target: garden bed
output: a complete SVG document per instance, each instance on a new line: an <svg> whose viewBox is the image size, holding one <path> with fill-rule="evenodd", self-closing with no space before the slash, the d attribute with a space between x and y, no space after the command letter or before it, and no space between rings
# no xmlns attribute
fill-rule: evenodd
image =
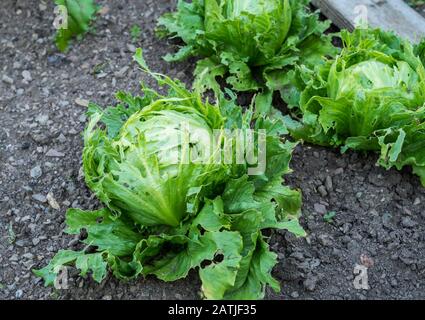
<svg viewBox="0 0 425 320"><path fill-rule="evenodd" d="M136 46L143 47L146 60L153 70L175 77L191 85L194 61L169 65L160 58L171 50L166 41L154 37L155 21L161 14L174 8L175 1L135 1L124 4L120 1L101 1L111 9L96 21L96 33L75 44L67 55L58 54L53 44L53 7L39 6L39 0L24 1L4 0L0 6L0 61L2 76L0 87L0 286L0 299L181 299L198 298L200 285L195 274L175 283L164 283L153 278L123 283L109 277L99 285L72 272L68 290L56 290L44 287L41 280L32 274L31 269L44 266L58 249L65 248L74 249L78 239L63 234L65 212L68 207L91 209L99 206L85 185L81 173L82 132L86 119L83 98L103 105L112 104L112 92L122 89L137 92L140 79L153 84L130 60ZM425 299L425 188L421 187L419 179L408 171L385 170L375 166L376 156L351 152L342 155L337 151L306 145L299 145L291 165L294 171L287 179L290 185L303 191L303 224L308 234L306 239L297 239L285 232L272 234L271 246L279 255L279 263L273 272L282 285L282 294L267 293L268 299ZM356 290L353 283L356 264L368 265L369 290ZM133 44L129 29L136 24L142 28L141 40ZM59 205L59 210L53 207L49 193ZM333 218L324 218L330 211L335 214Z"/></svg>

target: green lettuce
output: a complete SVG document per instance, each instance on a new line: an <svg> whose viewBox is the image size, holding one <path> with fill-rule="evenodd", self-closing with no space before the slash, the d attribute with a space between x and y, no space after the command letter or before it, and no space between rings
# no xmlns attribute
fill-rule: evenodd
<svg viewBox="0 0 425 320"><path fill-rule="evenodd" d="M378 30L359 29L351 33L343 31L341 35L344 45L342 52L335 59L313 69L299 67L292 75L291 88L283 86L279 89L292 111L292 118L287 117L286 122L292 135L296 138L324 146L342 147L342 152L349 149L358 150L375 151L380 153L379 164L388 169L394 167L400 170L406 166L411 166L425 186L425 68L422 60L424 43L415 46L391 33Z"/></svg>
<svg viewBox="0 0 425 320"><path fill-rule="evenodd" d="M283 140L282 135L287 133L281 118L270 119L264 116L256 116L252 107L244 111L235 103L235 96L229 91L217 98L217 105L201 99L200 89L190 93L182 84L167 77L150 72L139 49L134 57L142 68L170 90L164 95L143 86L144 96L136 96L123 92L117 93L118 105L104 109L92 104L89 110L90 120L84 134L83 168L87 184L106 207L96 211L68 210L66 217L67 233L78 235L84 229L87 235L82 241L87 247L80 251L62 250L43 269L33 271L45 280L46 285L56 284L63 265L72 265L81 270L81 275L92 274L94 280L101 282L109 270L118 278L123 280L152 275L164 281L173 281L186 277L190 269L197 269L202 283L202 296L209 299L259 299L264 297L266 284L279 291L279 284L270 274L277 261L276 254L270 251L263 229L285 229L300 237L306 235L298 221L301 203L301 193L284 185L283 175L290 172L289 164L294 143ZM228 132L242 132L252 128L254 133L251 140L257 145L264 140L267 149L254 148L256 158L266 157L265 165L253 175L249 172L257 165L250 161L236 162L238 149L237 136ZM230 155L230 161L209 161L218 155ZM189 131L189 136L181 127L182 122Z"/></svg>
<svg viewBox="0 0 425 320"><path fill-rule="evenodd" d="M176 54L165 56L166 61L179 61L192 56L204 57L197 64L195 85L219 91L220 87L216 80L217 77L225 77L226 81L235 91L262 91L261 102L270 101L275 81L285 81L287 72L293 69L296 64L304 64L310 66L321 63L324 56L334 56L336 50L331 43L331 36L324 34L330 25L330 21L320 22L317 13L312 13L308 8L309 0L195 0L191 1L179 0L176 12L166 14L159 19L158 34L163 37L179 38L185 43Z"/></svg>
<svg viewBox="0 0 425 320"><path fill-rule="evenodd" d="M55 40L57 48L61 51L66 51L68 47L71 40L76 37L80 37L89 31L92 23L99 8L95 3L94 0L55 0L56 5L65 7L67 11L67 27L58 29Z"/></svg>

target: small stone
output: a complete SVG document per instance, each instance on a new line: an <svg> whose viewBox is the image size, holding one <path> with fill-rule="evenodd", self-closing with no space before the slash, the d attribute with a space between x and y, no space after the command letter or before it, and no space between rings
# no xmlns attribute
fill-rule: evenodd
<svg viewBox="0 0 425 320"><path fill-rule="evenodd" d="M18 261L19 259L17 254L13 254L9 259L9 261L14 262Z"/></svg>
<svg viewBox="0 0 425 320"><path fill-rule="evenodd" d="M344 169L343 168L339 168L337 169L336 169L334 173L335 175L339 175L343 173L344 171Z"/></svg>
<svg viewBox="0 0 425 320"><path fill-rule="evenodd" d="M31 169L30 174L31 177L36 179L42 176L42 170L40 166L36 166Z"/></svg>
<svg viewBox="0 0 425 320"><path fill-rule="evenodd" d="M129 68L130 67L126 66L122 68L118 71L114 73L115 77L120 78L124 77L126 73L129 69Z"/></svg>
<svg viewBox="0 0 425 320"><path fill-rule="evenodd" d="M71 205L70 201L66 200L61 203L66 207L69 207Z"/></svg>
<svg viewBox="0 0 425 320"><path fill-rule="evenodd" d="M64 157L65 155L65 154L54 149L50 149L46 154L46 156L51 157Z"/></svg>
<svg viewBox="0 0 425 320"><path fill-rule="evenodd" d="M306 290L310 291L314 291L315 290L318 279L315 277L308 277L303 283Z"/></svg>
<svg viewBox="0 0 425 320"><path fill-rule="evenodd" d="M420 204L421 204L421 200L418 198L415 199L413 204L416 206Z"/></svg>
<svg viewBox="0 0 425 320"><path fill-rule="evenodd" d="M295 291L291 293L291 297L297 299L295 298L299 298L299 293L296 291Z"/></svg>
<svg viewBox="0 0 425 320"><path fill-rule="evenodd" d="M382 222L385 227L390 228L391 228L392 220L392 216L388 213L384 213L382 217Z"/></svg>
<svg viewBox="0 0 425 320"><path fill-rule="evenodd" d="M130 52L134 53L136 51L136 47L135 46L131 44L127 44L127 48Z"/></svg>
<svg viewBox="0 0 425 320"><path fill-rule="evenodd" d="M80 106L84 107L88 107L89 103L89 101L84 99L78 98L76 100L75 98L75 103Z"/></svg>
<svg viewBox="0 0 425 320"><path fill-rule="evenodd" d="M40 124L43 125L45 125L49 119L49 115L45 114L41 114L39 115L34 119Z"/></svg>
<svg viewBox="0 0 425 320"><path fill-rule="evenodd" d="M45 203L47 200L45 196L41 194L33 194L32 197L33 199L42 203Z"/></svg>
<svg viewBox="0 0 425 320"><path fill-rule="evenodd" d="M417 223L414 221L409 217L405 217L403 218L401 223L403 227L409 228L413 228L413 227L417 226Z"/></svg>
<svg viewBox="0 0 425 320"><path fill-rule="evenodd" d="M58 138L57 138L59 142L64 143L67 141L66 137L61 133Z"/></svg>
<svg viewBox="0 0 425 320"><path fill-rule="evenodd" d="M32 77L30 72L28 70L24 70L22 73L22 76L25 82L30 82L32 81Z"/></svg>
<svg viewBox="0 0 425 320"><path fill-rule="evenodd" d="M80 121L78 122L85 123L87 119L87 118L85 114L81 114L78 119Z"/></svg>
<svg viewBox="0 0 425 320"><path fill-rule="evenodd" d="M46 198L49 204L53 209L58 210L60 209L60 207L56 200L55 199L52 193L50 192L48 193Z"/></svg>
<svg viewBox="0 0 425 320"><path fill-rule="evenodd" d="M12 85L14 82L14 80L8 76L7 75L3 75L2 77L2 81L8 84Z"/></svg>
<svg viewBox="0 0 425 320"><path fill-rule="evenodd" d="M41 240L38 238L33 238L32 240L32 244L35 246L39 244Z"/></svg>
<svg viewBox="0 0 425 320"><path fill-rule="evenodd" d="M327 176L325 180L325 186L328 192L332 192L333 190L333 182L331 177L329 176Z"/></svg>
<svg viewBox="0 0 425 320"><path fill-rule="evenodd" d="M27 254L23 254L22 257L26 259L32 260L34 257L35 256L31 253L25 253Z"/></svg>
<svg viewBox="0 0 425 320"><path fill-rule="evenodd" d="M103 6L99 9L98 14L102 15L103 16L107 15L109 13L110 9L106 4L105 6Z"/></svg>
<svg viewBox="0 0 425 320"><path fill-rule="evenodd" d="M320 186L319 186L317 190L318 190L318 191L322 197L326 197L328 194L325 187L322 185Z"/></svg>
<svg viewBox="0 0 425 320"><path fill-rule="evenodd" d="M15 296L17 299L21 298L23 295L23 290L20 289L16 291Z"/></svg>
<svg viewBox="0 0 425 320"><path fill-rule="evenodd" d="M318 236L318 241L324 246L331 246L332 244L332 240L333 240L331 236L324 234L322 234Z"/></svg>
<svg viewBox="0 0 425 320"><path fill-rule="evenodd" d="M315 204L314 205L314 211L319 214L323 214L327 213L327 211L326 207L322 204L317 203Z"/></svg>

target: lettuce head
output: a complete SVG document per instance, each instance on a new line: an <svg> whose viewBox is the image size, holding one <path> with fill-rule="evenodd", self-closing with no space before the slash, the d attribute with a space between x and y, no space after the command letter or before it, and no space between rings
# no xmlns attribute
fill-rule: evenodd
<svg viewBox="0 0 425 320"><path fill-rule="evenodd" d="M388 169L392 167L399 169L410 165L425 185L425 69L421 58L423 43L415 46L391 33L378 30L359 29L351 33L343 31L341 36L344 46L340 55L313 69L298 67L291 81L292 88L281 86L281 91L292 111L292 118L287 117L286 121L292 135L296 138L321 145L341 147L343 151L348 149L376 151L380 153L379 164Z"/></svg>
<svg viewBox="0 0 425 320"><path fill-rule="evenodd" d="M169 90L165 95L143 86L144 96L136 96L123 92L117 93L118 105L104 109L92 103L89 109L90 120L84 134L83 168L87 184L105 207L95 211L69 209L66 216L67 234L80 234L84 229L83 246L81 251L60 250L46 267L33 272L44 279L46 285L57 285L60 281L63 268L71 265L79 269L82 277L90 273L96 282L102 282L109 269L117 278L125 280L151 275L165 281L172 281L186 277L191 269L198 270L202 285L202 297L210 299L259 299L264 297L267 285L279 292L279 282L270 274L277 261L277 255L270 251L267 239L263 234L264 229L285 229L299 237L305 234L298 221L301 202L300 193L284 185L283 175L290 172L289 163L295 144L284 140L281 135L287 132L280 117L272 119L256 114L252 106L244 111L235 102L236 97L230 91L218 97L215 104L201 100L200 89L190 92L180 83L162 75L151 73L138 49L134 58L142 68ZM242 135L245 144L254 144L254 148L240 162L238 142ZM266 161L258 167L261 158ZM265 148L256 147L264 144Z"/></svg>
<svg viewBox="0 0 425 320"><path fill-rule="evenodd" d="M166 14L159 19L159 35L181 39L185 43L176 54L164 57L169 61L179 61L194 55L204 58L199 61L195 72L197 76L196 85L201 85L206 89L220 90L216 77L224 77L229 85L236 91L260 91L265 98L271 99L271 94L274 89L274 83L285 81L286 75L296 64L314 65L322 62L323 56L333 56L337 50L332 46L330 36L325 34L331 23L319 21L318 13L312 13L308 7L309 0L195 0L191 1L179 0L176 12Z"/></svg>

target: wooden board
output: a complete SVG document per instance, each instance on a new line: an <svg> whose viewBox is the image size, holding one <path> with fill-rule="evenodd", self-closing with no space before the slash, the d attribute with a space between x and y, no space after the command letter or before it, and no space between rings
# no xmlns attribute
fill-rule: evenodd
<svg viewBox="0 0 425 320"><path fill-rule="evenodd" d="M373 28L379 27L384 30L392 30L402 37L409 39L414 42L418 42L425 37L425 20L420 14L410 7L403 0L311 0L316 7L320 8L322 13L335 23L338 27L353 30L355 25L361 21L362 17L367 17L368 25Z"/></svg>

